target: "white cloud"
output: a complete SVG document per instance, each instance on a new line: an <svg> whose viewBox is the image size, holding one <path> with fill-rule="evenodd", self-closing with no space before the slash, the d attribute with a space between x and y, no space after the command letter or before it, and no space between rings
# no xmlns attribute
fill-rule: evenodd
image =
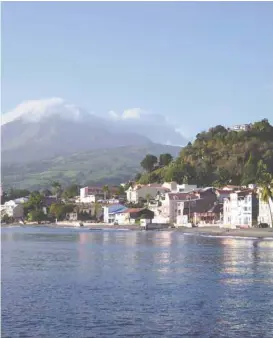
<svg viewBox="0 0 273 338"><path fill-rule="evenodd" d="M11 122L18 119L22 119L31 122L35 122L40 120L45 117L48 117L53 115L57 115L63 118L78 120L84 115L87 115L81 109L76 106L67 103L61 98L52 98L37 100L33 100L25 101L15 107L12 111L2 114L1 119L1 125Z"/></svg>
<svg viewBox="0 0 273 338"><path fill-rule="evenodd" d="M36 122L49 117L57 117L74 121L88 121L92 123L97 123L97 125L110 126L119 131L136 132L142 135L147 136L154 142L174 144L182 144L183 140L183 134L175 122L164 116L139 108L132 108L126 109L120 113L112 110L108 112L108 113L105 119L100 116L91 114L74 105L68 103L61 98L55 97L57 98L52 98L37 100L32 100L23 102L17 106L11 111L2 115L1 124L3 125L18 119L29 122Z"/></svg>
<svg viewBox="0 0 273 338"><path fill-rule="evenodd" d="M145 111L140 108L130 108L132 109L127 109L122 112L123 113L118 113L114 111L110 111L108 114L110 118L117 120L138 120L145 116L149 115L149 113Z"/></svg>

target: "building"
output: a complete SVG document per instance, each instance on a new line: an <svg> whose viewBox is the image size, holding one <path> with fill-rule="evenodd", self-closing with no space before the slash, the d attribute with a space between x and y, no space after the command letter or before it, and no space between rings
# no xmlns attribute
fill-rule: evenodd
<svg viewBox="0 0 273 338"><path fill-rule="evenodd" d="M213 220L214 222L220 218L220 212L221 206L216 208L216 205L220 204L217 200L217 196L214 189L210 187L206 188L200 189L186 194L185 196L186 198L178 203L177 206L175 221L176 224L181 225L189 223L209 223Z"/></svg>
<svg viewBox="0 0 273 338"><path fill-rule="evenodd" d="M258 200L252 190L245 190L243 191L231 192L229 198L224 199L223 214L223 220L224 226L230 227L232 228L236 228L236 226L247 227L251 227L257 223L258 209Z"/></svg>
<svg viewBox="0 0 273 338"><path fill-rule="evenodd" d="M114 223L121 224L119 225L126 224L135 224L137 220L141 220L139 219L144 218L147 220L151 220L149 221L151 222L154 216L154 213L150 210L146 208L128 208L124 210L117 212L115 215Z"/></svg>
<svg viewBox="0 0 273 338"><path fill-rule="evenodd" d="M234 131L247 131L251 129L252 124L238 124L240 125L235 125L229 128L229 130Z"/></svg>
<svg viewBox="0 0 273 338"><path fill-rule="evenodd" d="M222 203L224 202L224 199L229 198L229 196L232 190L226 189L215 189L215 191L218 201Z"/></svg>
<svg viewBox="0 0 273 338"><path fill-rule="evenodd" d="M180 192L189 192L189 191L197 189L197 185L181 184L180 185L173 181L174 182L166 182L162 184L162 187L168 188L170 191L171 192L175 192L173 193Z"/></svg>
<svg viewBox="0 0 273 338"><path fill-rule="evenodd" d="M10 200L10 201L5 202L5 204L1 206L1 216L2 216L6 215L15 219L15 220L19 220L23 218L24 216L24 212L23 203L16 203L14 200Z"/></svg>
<svg viewBox="0 0 273 338"><path fill-rule="evenodd" d="M156 196L163 193L163 194L170 191L170 189L165 187L160 184L149 184L145 185L137 185L133 187L130 187L126 192L127 201L131 203L135 203L136 204L140 202L142 200L147 200L148 196L151 200L152 199L156 198Z"/></svg>
<svg viewBox="0 0 273 338"><path fill-rule="evenodd" d="M95 203L97 199L104 198L104 193L102 188L98 187L85 187L80 189L80 195L79 202L82 203Z"/></svg>
<svg viewBox="0 0 273 338"><path fill-rule="evenodd" d="M261 196L259 193L259 210L258 219L258 223L263 223L268 224L272 229L273 225L273 213L273 203L272 199L269 199L268 203L261 200Z"/></svg>
<svg viewBox="0 0 273 338"><path fill-rule="evenodd" d="M71 213L67 213L66 216L66 220L71 221L77 221L78 219L78 213L76 212L69 212Z"/></svg>
<svg viewBox="0 0 273 338"><path fill-rule="evenodd" d="M104 211L103 217L104 223L114 223L115 221L115 215L124 211L128 209L128 208L123 205L119 204L115 204L113 205L105 206L103 207Z"/></svg>

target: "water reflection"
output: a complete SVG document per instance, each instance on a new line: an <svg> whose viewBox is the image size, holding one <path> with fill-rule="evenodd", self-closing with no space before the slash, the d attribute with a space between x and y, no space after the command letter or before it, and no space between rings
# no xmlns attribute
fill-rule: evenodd
<svg viewBox="0 0 273 338"><path fill-rule="evenodd" d="M10 229L2 236L3 302L3 327L9 337L24 336L41 337L45 335L44 327L48 328L47 337L62 336L89 337L91 332L96 336L142 336L153 337L160 336L164 331L164 337L192 336L203 337L232 337L268 336L268 332L272 332L273 284L273 242L259 241L254 245L252 240L208 238L203 237L185 236L180 232L89 231L82 229L28 229L14 230Z"/></svg>

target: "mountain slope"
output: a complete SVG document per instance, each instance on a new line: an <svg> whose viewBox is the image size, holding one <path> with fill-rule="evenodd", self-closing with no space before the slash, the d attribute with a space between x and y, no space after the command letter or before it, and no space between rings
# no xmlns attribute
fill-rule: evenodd
<svg viewBox="0 0 273 338"><path fill-rule="evenodd" d="M105 148L113 148L123 146L147 146L154 142L171 139L169 143L182 144L186 141L172 126L168 125L163 117L159 115L143 113L137 109L128 111L118 119L111 119L108 117L101 117L91 114L80 108L73 105L67 104L64 100L56 98L44 100L28 101L19 105L12 111L2 115L1 137L2 141L2 147L1 151L3 163L24 163L80 152Z"/></svg>
<svg viewBox="0 0 273 338"><path fill-rule="evenodd" d="M2 183L5 189L10 187L19 188L37 189L51 185L49 181L56 180L65 185L74 183L81 184L118 184L133 178L135 174L141 170L140 163L147 153L152 153L158 155L166 152L171 153L175 158L182 148L151 143L149 145L141 146L127 146L123 147L102 149L85 152L77 153L70 155L58 157L52 159L27 163L2 164Z"/></svg>
<svg viewBox="0 0 273 338"><path fill-rule="evenodd" d="M197 135L195 141L183 148L175 161L168 166L149 175L143 175L140 180L141 182L150 181L148 182L169 181L175 180L180 183L193 183L202 186L220 186L228 184L239 185L246 185L258 182L261 176L261 171L265 170L272 175L273 173L273 127L266 118L249 126L249 130L245 131L233 131L219 125L210 129L206 132L202 132Z"/></svg>

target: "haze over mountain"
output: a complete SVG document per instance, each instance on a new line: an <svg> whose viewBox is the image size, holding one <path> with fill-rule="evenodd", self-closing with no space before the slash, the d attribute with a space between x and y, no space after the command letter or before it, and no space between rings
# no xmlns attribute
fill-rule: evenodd
<svg viewBox="0 0 273 338"><path fill-rule="evenodd" d="M2 128L2 160L4 163L23 162L29 162L67 154L105 148L114 148L124 146L148 146L154 143L181 145L185 144L185 140L181 134L174 129L166 120L163 116L149 113L138 108L126 110L121 114L112 111L104 118L98 116L90 113L79 107L66 103L62 98L51 98L51 99L27 101L20 104L14 110L2 115L1 130Z"/></svg>

